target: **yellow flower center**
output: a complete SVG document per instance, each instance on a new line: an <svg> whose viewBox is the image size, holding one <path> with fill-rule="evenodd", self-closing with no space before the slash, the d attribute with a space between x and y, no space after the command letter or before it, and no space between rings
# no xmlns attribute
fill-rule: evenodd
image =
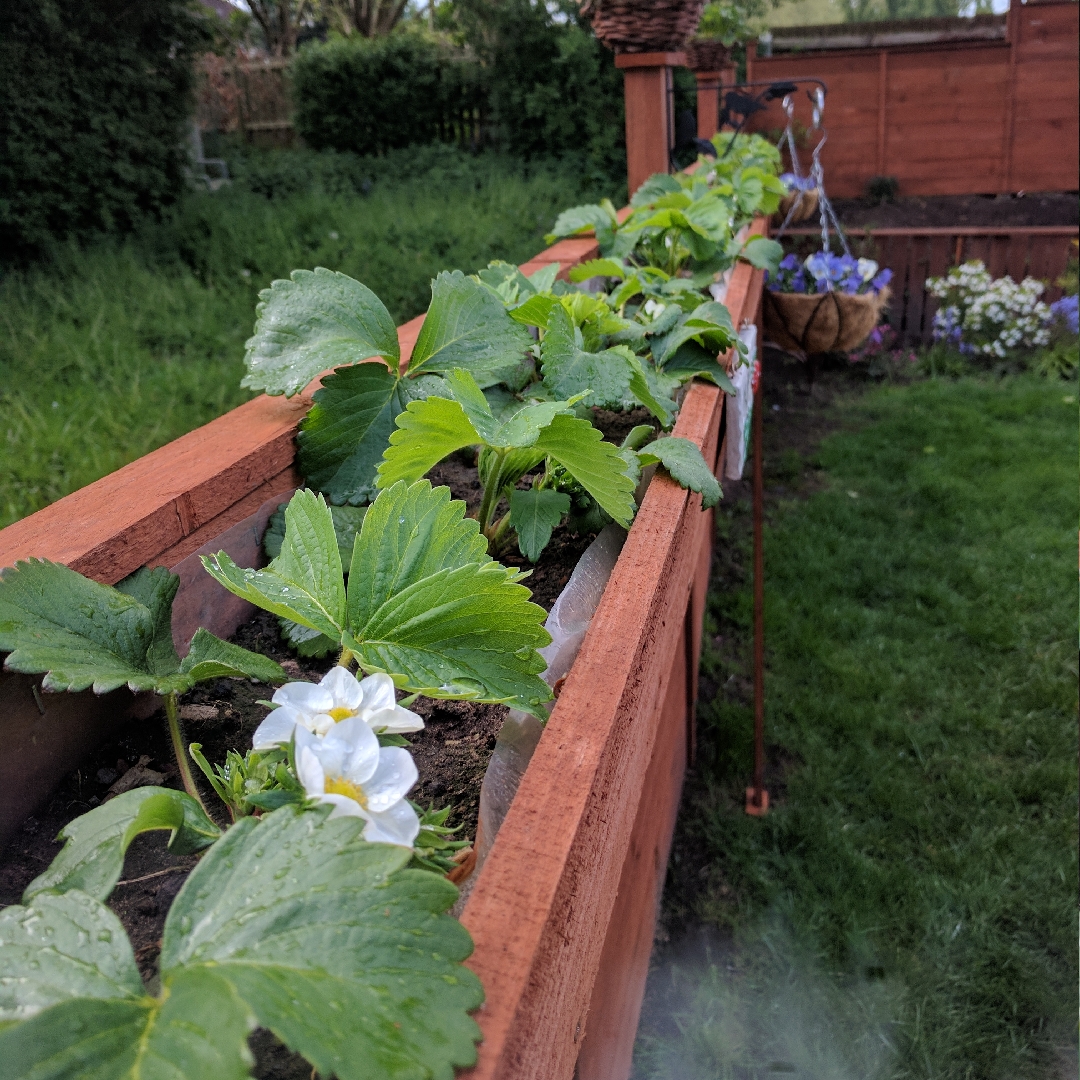
<svg viewBox="0 0 1080 1080"><path fill-rule="evenodd" d="M355 715L354 711L345 706L333 708L327 713L336 723Z"/></svg>
<svg viewBox="0 0 1080 1080"><path fill-rule="evenodd" d="M346 779L338 777L326 779L324 785L324 793L343 795L356 801L363 809L367 809L367 800L361 788Z"/></svg>

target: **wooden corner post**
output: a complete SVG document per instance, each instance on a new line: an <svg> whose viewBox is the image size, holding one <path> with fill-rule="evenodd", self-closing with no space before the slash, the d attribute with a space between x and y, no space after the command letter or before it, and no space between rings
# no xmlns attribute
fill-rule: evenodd
<svg viewBox="0 0 1080 1080"><path fill-rule="evenodd" d="M685 54L681 52L619 53L615 59L616 67L624 71L628 184L628 194L632 195L650 175L670 172L670 155L673 134L672 67L685 66Z"/></svg>

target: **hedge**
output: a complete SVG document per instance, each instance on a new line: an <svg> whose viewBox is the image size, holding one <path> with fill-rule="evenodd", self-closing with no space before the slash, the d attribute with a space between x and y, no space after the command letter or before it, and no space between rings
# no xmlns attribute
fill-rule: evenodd
<svg viewBox="0 0 1080 1080"><path fill-rule="evenodd" d="M54 240L131 227L140 217L175 200L184 183L182 140L191 112L194 56L210 42L207 21L188 0L36 0L5 5L5 26L0 38L0 247L5 261L38 254Z"/></svg>

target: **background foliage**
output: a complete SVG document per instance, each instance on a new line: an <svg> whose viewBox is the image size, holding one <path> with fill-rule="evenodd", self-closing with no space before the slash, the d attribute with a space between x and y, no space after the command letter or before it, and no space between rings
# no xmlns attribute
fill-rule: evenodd
<svg viewBox="0 0 1080 1080"><path fill-rule="evenodd" d="M430 279L450 265L471 272L497 258L522 262L539 250L560 209L606 193L589 186L567 163L545 158L526 162L492 152L476 155L438 145L371 158L309 151L249 151L218 144L212 152L226 154L235 183L213 194L190 192L158 222L145 221L126 239L110 238L85 246L69 243L54 250L49 260L0 278L0 528L236 406L249 395L240 388L245 340L252 334L258 291L297 268L326 267L348 273L376 291L398 323L427 309Z"/></svg>
<svg viewBox="0 0 1080 1080"><path fill-rule="evenodd" d="M524 0L462 0L441 10L439 36L413 27L376 40L355 36L310 43L300 49L292 66L296 130L313 148L368 153L438 140L492 146L527 158L551 154L570 157L591 178L622 186L625 172L625 141L622 79L609 53L576 18Z"/></svg>
<svg viewBox="0 0 1080 1080"><path fill-rule="evenodd" d="M35 3L6 3L0 56L0 246L7 259L37 254L54 238L85 237L97 231L128 228L147 211L158 211L178 198L183 182L180 142L190 115L193 59L211 40L207 19L185 0L141 0L136 5L118 0L43 0Z"/></svg>

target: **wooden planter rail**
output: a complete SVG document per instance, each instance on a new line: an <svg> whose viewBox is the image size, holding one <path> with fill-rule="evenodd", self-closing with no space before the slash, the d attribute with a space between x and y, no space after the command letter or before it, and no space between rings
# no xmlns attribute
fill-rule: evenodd
<svg viewBox="0 0 1080 1080"><path fill-rule="evenodd" d="M701 510L700 497L660 474L651 482L583 646L461 917L477 944L469 964L483 981L487 1001L476 1016L485 1036L470 1080L624 1080L628 1076L667 858L692 738L702 623L711 556L713 514ZM260 397L0 532L0 567L34 555L63 562L110 584L145 564L175 567L183 578L173 633L182 647L200 620L217 634L230 634L254 609L223 604L224 591L196 567L195 553L222 547L252 566L268 513L299 481L293 467L294 433L308 400ZM5 674L0 682L0 825L5 839L85 752L125 717L132 695L41 695L38 680ZM694 440L715 468L720 448L724 396L715 386L698 381L685 397L674 433ZM762 273L740 263L732 275L727 302L736 326L760 319ZM563 240L520 268L527 274L557 261L561 273L598 253L595 240ZM398 328L403 358L410 356L422 319Z"/></svg>
<svg viewBox="0 0 1080 1080"><path fill-rule="evenodd" d="M930 344L937 300L926 293L926 278L945 275L950 268L969 260L982 260L994 279L1008 275L1018 282L1028 275L1049 283L1043 297L1048 303L1062 296L1062 289L1053 283L1064 273L1069 258L1077 255L1076 241L1080 234L1077 226L1042 226L1006 227L972 226L964 227L921 227L849 230L848 237L854 252L873 258L893 271L892 293L887 321L903 344ZM787 235L795 237L820 237L820 228L801 227L788 230Z"/></svg>
<svg viewBox="0 0 1080 1080"><path fill-rule="evenodd" d="M1080 169L1080 110L1078 8L1073 0L1031 0L1010 5L1006 31L999 40L970 40L860 48L815 48L813 33L821 28L800 28L805 50L761 58L748 46L747 80L777 80L812 77L823 79L829 87L824 118L830 136L822 156L828 190L834 197L860 196L871 176L895 176L904 195L972 194L1026 191L1076 191ZM760 131L784 127L784 116L777 101L754 117L751 126ZM802 95L799 110L804 123L809 121L808 104ZM778 39L794 31L777 31ZM940 20L952 26L960 20Z"/></svg>

